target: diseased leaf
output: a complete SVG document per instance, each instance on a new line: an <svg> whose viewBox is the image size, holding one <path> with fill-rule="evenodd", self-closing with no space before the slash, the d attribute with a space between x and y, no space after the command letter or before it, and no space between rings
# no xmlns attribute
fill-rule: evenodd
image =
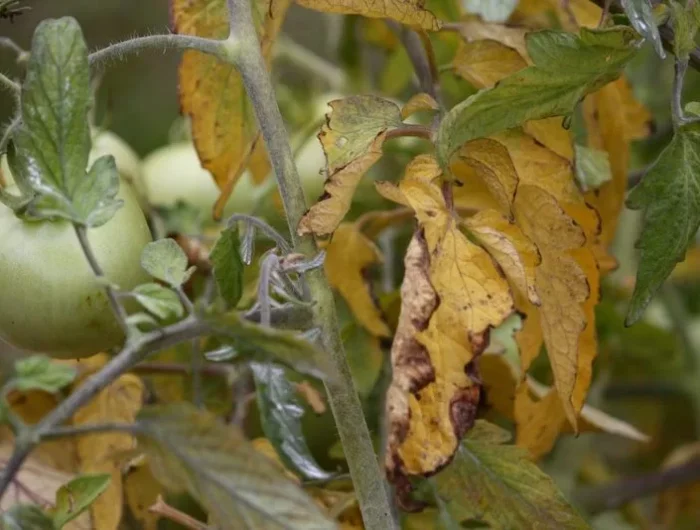
<svg viewBox="0 0 700 530"><path fill-rule="evenodd" d="M146 452L156 477L168 487L177 491L186 491L206 508L214 524L221 530L257 529L312 530L331 530L335 528L334 523L323 515L311 498L300 488L283 475L275 463L263 456L248 443L240 431L222 423L212 414L199 410L188 404L183 403L175 405L148 407L141 412L137 425L139 446Z"/></svg>
<svg viewBox="0 0 700 530"><path fill-rule="evenodd" d="M76 369L71 366L56 362L44 355L35 355L15 361L15 372L11 384L12 388L22 392L33 390L40 390L49 393L57 392L72 382L76 376Z"/></svg>
<svg viewBox="0 0 700 530"><path fill-rule="evenodd" d="M287 374L282 368L269 364L252 363L251 367L255 381L257 402L261 417L263 431L284 463L303 478L314 480L329 478L330 474L320 467L312 455L304 437L301 426L301 419L305 411L300 405L295 394L295 389L287 378Z"/></svg>
<svg viewBox="0 0 700 530"><path fill-rule="evenodd" d="M309 234L324 235L332 233L342 220L349 209L355 189L363 175L382 156L382 145L388 131L402 125L401 111L398 106L391 101L374 96L366 96L354 96L329 102L332 110L319 135L326 156L328 176L324 189L324 195L310 209L299 223L298 230L299 235Z"/></svg>
<svg viewBox="0 0 700 530"><path fill-rule="evenodd" d="M341 223L334 232L332 240L326 249L326 257L324 263L324 268L330 285L340 293L346 301L358 321L370 332L375 336L384 337L390 336L390 332L384 319L372 296L371 287L364 275L367 268L372 265L381 262L381 254L373 242L361 233L356 225L352 223Z"/></svg>
<svg viewBox="0 0 700 530"><path fill-rule="evenodd" d="M405 103L401 109L401 116L404 120L418 112L425 111L435 112L439 110L439 105L432 96L426 93L418 93L413 96Z"/></svg>
<svg viewBox="0 0 700 530"><path fill-rule="evenodd" d="M452 458L460 439L472 427L479 398L479 385L474 375L474 359L487 347L487 330L500 324L513 310L513 303L508 285L486 252L465 237L445 203L440 186L434 181L440 171L434 158L422 154L410 164L398 188L417 215L420 226L406 252L401 314L392 350L393 375L387 398L390 425L386 465L389 475L405 493L408 488L404 476L431 474Z"/></svg>
<svg viewBox="0 0 700 530"><path fill-rule="evenodd" d="M405 25L432 31L440 30L440 22L432 13L424 8L425 0L404 0L400 2L393 2L386 0L373 0L369 1L357 0L295 0L298 4L304 7L330 13L353 14L371 18L388 18Z"/></svg>
<svg viewBox="0 0 700 530"><path fill-rule="evenodd" d="M469 519L484 521L493 529L534 528L545 530L588 529L588 525L566 501L551 479L529 460L525 451L512 445L503 445L509 437L508 432L478 419L475 426L461 443L451 464L431 479L437 495L445 504L453 519L458 522Z"/></svg>
<svg viewBox="0 0 700 530"><path fill-rule="evenodd" d="M243 293L243 275L244 265L240 253L240 245L237 228L226 228L220 235L210 254L210 258L213 265L213 274L219 290L219 292L229 307L235 307Z"/></svg>
<svg viewBox="0 0 700 530"><path fill-rule="evenodd" d="M504 79L495 87L481 91L454 107L444 118L438 131L437 152L441 164L447 165L453 153L469 140L486 136L521 125L527 121L555 116L566 116L571 114L576 104L588 93L596 90L619 76L622 68L634 55L637 49L638 35L630 27L617 27L603 30L581 29L580 37L569 33L547 30L528 34L527 39L528 52L534 64Z"/></svg>
<svg viewBox="0 0 700 530"><path fill-rule="evenodd" d="M690 123L679 128L671 141L637 187L630 193L627 204L631 209L642 209L644 213L644 226L637 246L641 251L636 283L626 318L627 325L633 324L640 318L654 294L670 274L677 263L683 260L689 245L700 227L700 123Z"/></svg>
<svg viewBox="0 0 700 530"><path fill-rule="evenodd" d="M232 346L236 353L235 361L242 357L260 362L278 362L290 367L299 372L319 378L325 378L330 372L327 356L309 342L300 337L296 333L264 327L244 320L234 313L230 313L222 315L209 315L205 317L207 323L220 340L226 344Z"/></svg>
<svg viewBox="0 0 700 530"><path fill-rule="evenodd" d="M173 317L181 317L184 311L178 295L172 290L156 283L148 283L137 286L132 292L137 301L148 311L160 319L164 320Z"/></svg>
<svg viewBox="0 0 700 530"><path fill-rule="evenodd" d="M195 269L187 269L188 261L187 256L179 245L172 238L166 238L153 242L149 243L144 247L141 257L141 265L143 269L156 279L160 280L168 284L172 287L177 288L188 280Z"/></svg>
<svg viewBox="0 0 700 530"><path fill-rule="evenodd" d="M87 47L79 24L71 16L59 19L42 21L35 31L20 100L22 121L13 134L14 148L11 152L10 163L24 196L30 190L36 195L28 205L29 216L41 218L59 217L87 226L99 226L108 221L122 204L116 197L119 186L119 179L112 157L99 158L86 175L91 143L89 131L88 113L91 103Z"/></svg>
<svg viewBox="0 0 700 530"><path fill-rule="evenodd" d="M189 50L183 54L179 69L180 102L183 113L192 117L192 136L203 167L210 171L222 193L215 206L215 217L221 217L224 207L255 151L262 147L252 107L237 69L232 65L221 62L215 56ZM177 33L220 39L226 38L229 32L228 15L225 0L171 0L171 10L174 28ZM256 0L251 3L264 58L270 60L272 46L286 15L291 0Z"/></svg>
<svg viewBox="0 0 700 530"><path fill-rule="evenodd" d="M99 474L97 475L85 475L77 477L61 487L56 494L56 498L55 507L51 510L51 514L54 525L57 530L63 528L65 524L79 516L82 513L103 493L110 483L111 477L107 474Z"/></svg>
<svg viewBox="0 0 700 530"><path fill-rule="evenodd" d="M108 474L111 478L110 484L90 506L90 512L95 528L116 529L122 517L123 495L121 465L119 461L121 454L134 448L134 440L130 434L118 432L103 433L79 436L76 440L80 472L86 474ZM133 423L142 403L144 395L144 387L142 381L134 374L124 374L108 385L87 404L74 414L72 424L76 426L112 423ZM84 374L76 384L80 384L89 374ZM104 357L94 362L105 362Z"/></svg>

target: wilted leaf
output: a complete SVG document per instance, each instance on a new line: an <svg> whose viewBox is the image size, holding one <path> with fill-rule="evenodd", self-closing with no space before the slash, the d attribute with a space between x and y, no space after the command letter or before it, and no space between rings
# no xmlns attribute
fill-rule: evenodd
<svg viewBox="0 0 700 530"><path fill-rule="evenodd" d="M294 387L288 379L284 369L273 365L252 363L251 367L255 382L257 403L261 418L262 427L266 437L270 441L284 463L305 479L327 479L330 475L319 466L312 455L302 432L301 422L304 412L297 399Z"/></svg>
<svg viewBox="0 0 700 530"><path fill-rule="evenodd" d="M34 355L27 358L19 359L15 362L15 372L11 384L12 388L22 392L33 390L41 390L48 393L53 393L58 391L68 385L75 379L76 371L74 367L54 361L48 357L43 355Z"/></svg>
<svg viewBox="0 0 700 530"><path fill-rule="evenodd" d="M232 65L221 62L214 56L194 51L185 51L179 69L180 91L180 101L183 112L191 117L193 138L203 166L211 172L222 194L215 206L215 216L220 216L238 180L248 164L260 137L258 132L252 107L237 69ZM226 38L229 32L228 15L225 0L171 0L171 10L174 28L177 33L220 39ZM269 61L272 45L284 20L290 0L256 0L251 3L264 57Z"/></svg>
<svg viewBox="0 0 700 530"><path fill-rule="evenodd" d="M326 257L324 263L324 268L330 285L340 293L346 301L356 318L368 331L377 336L388 337L390 332L372 296L371 287L365 276L366 269L372 265L381 262L381 255L374 243L360 232L356 224L350 223L341 223L336 229L330 243L326 249Z"/></svg>
<svg viewBox="0 0 700 530"><path fill-rule="evenodd" d="M154 242L148 243L142 252L141 259L141 265L145 271L155 278L164 282L175 288L177 288L188 280L194 269L187 269L188 261L187 256L179 245L172 238L165 238Z"/></svg>
<svg viewBox="0 0 700 530"><path fill-rule="evenodd" d="M636 284L626 319L628 325L637 321L655 293L672 271L676 264L684 259L685 254L700 225L700 123L690 123L679 128L671 141L639 184L629 195L628 205L631 209L644 209L644 224L638 245L641 252Z"/></svg>
<svg viewBox="0 0 700 530"><path fill-rule="evenodd" d="M55 506L51 511L51 515L56 529L62 529L66 523L76 518L82 513L103 493L110 483L111 475L103 474L98 475L85 475L77 477L61 487L57 492Z"/></svg>
<svg viewBox="0 0 700 530"><path fill-rule="evenodd" d="M472 42L482 40L489 40L498 42L517 51L523 59L529 60L525 37L528 31L524 28L507 26L502 24L498 24L485 22L476 17L462 19L457 28L461 36L465 42Z"/></svg>
<svg viewBox="0 0 700 530"><path fill-rule="evenodd" d="M428 474L440 468L452 458L461 437L473 424L479 397L479 384L471 377L474 369L473 361L487 345L487 330L500 324L514 309L508 286L485 251L471 242L462 232L445 203L440 187L432 180L435 173L440 174L433 157L419 156L409 166L399 188L406 200L415 211L421 227L414 235L406 254L401 314L392 350L393 377L387 399L390 428L386 466L391 477L405 488L402 476Z"/></svg>
<svg viewBox="0 0 700 530"><path fill-rule="evenodd" d="M616 27L611 29L597 30L581 29L580 37L569 33L548 30L527 34L528 53L535 64L504 79L495 87L481 91L454 107L444 118L438 132L437 150L439 159L444 166L448 163L453 153L469 140L489 136L495 133L521 125L527 121L555 116L570 115L576 105L586 93L596 90L619 76L622 68L633 56L637 49L638 35L629 27Z"/></svg>
<svg viewBox="0 0 700 530"><path fill-rule="evenodd" d="M177 491L186 491L205 507L213 521L222 530L237 530L243 527L251 529L320 530L335 529L333 522L325 518L313 501L295 484L283 475L276 464L257 452L234 427L225 425L212 415L185 403L177 405L150 407L141 412L138 423L138 438L140 447L147 453L155 475L162 483Z"/></svg>
<svg viewBox="0 0 700 530"><path fill-rule="evenodd" d="M417 112L426 111L439 111L439 105L432 96L426 93L419 93L414 95L405 103L401 109L401 116L404 120Z"/></svg>
<svg viewBox="0 0 700 530"><path fill-rule="evenodd" d="M13 135L14 149L10 151L10 164L23 194L30 193L29 188L37 195L29 205L29 214L42 218L60 217L88 226L99 226L108 221L122 204L116 197L119 185L118 175L112 157L98 159L86 175L86 169L89 159L90 141L88 113L91 102L89 82L88 51L79 23L74 18L66 17L55 20L47 20L39 24L35 32L20 100L22 120Z"/></svg>
<svg viewBox="0 0 700 530"><path fill-rule="evenodd" d="M382 156L382 146L388 131L402 125L400 108L391 101L374 96L366 96L354 96L329 102L332 110L319 135L326 156L328 176L324 189L324 195L310 209L299 223L298 230L300 235L312 233L319 235L331 234L342 220L349 209L355 189L363 175Z"/></svg>
<svg viewBox="0 0 700 530"><path fill-rule="evenodd" d="M304 7L330 13L354 14L372 18L389 18L405 25L432 31L437 31L440 27L440 22L432 13L424 8L425 0L404 0L400 2L391 2L384 0L373 0L369 2L361 0L295 0L298 4Z"/></svg>
<svg viewBox="0 0 700 530"><path fill-rule="evenodd" d="M237 228L226 228L220 235L211 252L210 256L213 266L213 272L220 294L229 307L235 307L243 293L243 275L244 265L240 253L240 245Z"/></svg>
<svg viewBox="0 0 700 530"><path fill-rule="evenodd" d="M327 355L295 333L266 327L243 320L236 313L230 313L223 315L210 315L205 317L208 325L223 343L232 346L237 354L234 360L245 359L250 359L260 362L278 362L294 369L299 372L319 378L325 378L329 372Z"/></svg>
<svg viewBox="0 0 700 530"><path fill-rule="evenodd" d="M509 438L508 433L479 419L459 447L451 464L431 479L435 487L437 496L445 503L448 511L457 523L470 518L486 522L494 529L530 528L558 530L571 529L589 529L588 525L566 501L551 479L529 460L525 451L512 445L503 445Z"/></svg>
<svg viewBox="0 0 700 530"><path fill-rule="evenodd" d="M170 289L156 283L148 283L137 286L132 292L136 300L148 311L160 319L167 319L173 317L181 317L183 314L183 308L177 293Z"/></svg>
<svg viewBox="0 0 700 530"><path fill-rule="evenodd" d="M112 478L109 486L90 507L93 523L98 530L117 530L122 516L123 495L120 459L126 451L133 449L134 443L132 436L125 433L111 432L102 434L90 434L79 437L76 442L81 472L87 474L107 473ZM74 414L72 424L76 426L110 423L132 423L142 405L144 389L143 384L139 378L132 374L124 374L107 386L89 402Z"/></svg>
<svg viewBox="0 0 700 530"><path fill-rule="evenodd" d="M126 502L132 516L141 526L142 530L158 530L158 525L159 515L148 510L163 492L163 488L153 475L146 459L142 458L139 462L131 465L124 478L124 491Z"/></svg>
<svg viewBox="0 0 700 530"><path fill-rule="evenodd" d="M526 67L527 63L517 51L497 41L485 39L461 43L453 62L456 72L477 88L489 88L505 77Z"/></svg>

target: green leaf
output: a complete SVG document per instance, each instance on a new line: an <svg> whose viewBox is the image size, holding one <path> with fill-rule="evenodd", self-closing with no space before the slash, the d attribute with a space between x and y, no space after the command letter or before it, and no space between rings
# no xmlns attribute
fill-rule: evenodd
<svg viewBox="0 0 700 530"><path fill-rule="evenodd" d="M447 166L453 153L469 140L494 134L503 130L519 126L527 121L556 116L570 116L578 102L588 93L596 90L617 78L626 64L638 50L639 37L635 31L625 26L601 30L593 30L582 28L579 36L564 32L547 30L527 34L528 53L535 64L508 76L492 88L481 90L453 108L442 121L437 135L437 154L443 167Z"/></svg>
<svg viewBox="0 0 700 530"><path fill-rule="evenodd" d="M56 20L47 20L39 24L34 34L31 51L21 95L21 112L22 122L13 135L13 140L17 150L12 165L21 190L30 187L35 195L26 212L31 216L39 218L59 217L88 226L99 226L109 220L122 204L116 198L119 182L113 160L98 160L86 175L91 144L89 132L88 115L91 99L89 79L88 51L79 25L75 19L66 17Z"/></svg>
<svg viewBox="0 0 700 530"><path fill-rule="evenodd" d="M157 317L164 320L173 317L177 318L182 317L184 310L177 293L159 284L153 283L148 283L137 286L132 292L137 301L148 311Z"/></svg>
<svg viewBox="0 0 700 530"><path fill-rule="evenodd" d="M280 367L269 364L252 363L251 367L255 382L257 403L260 413L263 432L275 449L284 463L303 478L310 479L326 479L332 475L319 466L312 455L302 432L301 421L304 411L297 399L295 390L287 378L285 371Z"/></svg>
<svg viewBox="0 0 700 530"><path fill-rule="evenodd" d="M693 4L693 8L689 9L679 2L671 1L670 3L674 32L674 39L673 46L676 57L680 59L687 58L690 53L695 49L695 38L698 28L700 12L700 8Z"/></svg>
<svg viewBox="0 0 700 530"><path fill-rule="evenodd" d="M169 487L187 491L207 510L215 526L220 530L238 530L242 528L249 530L330 530L336 528L335 524L324 516L315 503L303 490L284 475L277 464L256 451L239 430L222 423L211 413L199 410L189 404L181 404L147 407L142 410L137 421L137 436L140 446L147 454L154 473L160 482Z"/></svg>
<svg viewBox="0 0 700 530"><path fill-rule="evenodd" d="M665 59L666 55L653 12L652 6L650 0L621 0L621 4L633 28L641 35L651 43L660 58Z"/></svg>
<svg viewBox="0 0 700 530"><path fill-rule="evenodd" d="M239 361L241 357L253 359L260 362L277 362L285 365L299 372L319 378L326 378L330 371L327 356L310 343L292 332L279 330L252 323L243 319L238 314L233 313L210 315L204 317L212 331L222 343L232 346L238 354L234 359Z"/></svg>
<svg viewBox="0 0 700 530"><path fill-rule="evenodd" d="M519 0L462 0L462 4L466 11L473 14L479 15L484 21L500 23L507 21L517 5Z"/></svg>
<svg viewBox="0 0 700 530"><path fill-rule="evenodd" d="M49 357L42 355L36 355L26 358L15 361L15 373L12 383L12 388L22 391L35 390L42 390L50 393L54 393L71 383L75 379L76 371L73 367L53 362Z"/></svg>
<svg viewBox="0 0 700 530"><path fill-rule="evenodd" d="M173 205L156 207L157 212L163 225L163 233L168 234L185 234L190 235L200 233L203 222L203 216L201 210L191 204L178 199Z"/></svg>
<svg viewBox="0 0 700 530"><path fill-rule="evenodd" d="M566 501L550 477L545 474L529 458L527 451L512 445L503 445L510 435L498 427L478 419L476 424L460 445L451 464L431 478L436 494L454 520L458 522L474 519L489 523L491 529L511 530L517 528L536 528L540 530L568 530L589 529L588 525Z"/></svg>
<svg viewBox="0 0 700 530"><path fill-rule="evenodd" d="M177 288L188 280L194 271L194 268L187 269L188 260L186 255L179 245L172 239L166 238L147 244L143 251L141 258L141 267L153 277L166 283L175 288Z"/></svg>
<svg viewBox="0 0 700 530"><path fill-rule="evenodd" d="M213 271L214 277L221 295L229 307L235 307L242 295L243 291L243 279L244 265L240 253L240 244L237 229L234 227L222 231L217 241L210 254L210 258L213 265Z"/></svg>
<svg viewBox="0 0 700 530"><path fill-rule="evenodd" d="M630 325L638 320L654 294L673 270L676 264L683 260L687 249L700 226L700 123L690 123L679 128L670 143L662 152L656 162L630 194L627 203L630 209L643 209L643 228L637 247L641 250L636 282L625 324Z"/></svg>
<svg viewBox="0 0 700 530"><path fill-rule="evenodd" d="M108 474L99 474L97 475L85 475L77 477L61 487L57 492L55 506L51 511L53 519L54 526L57 530L63 528L64 525L76 518L88 508L105 490L108 486L112 477Z"/></svg>
<svg viewBox="0 0 700 530"><path fill-rule="evenodd" d="M8 510L0 514L0 529L5 530L55 530L53 521L49 516L45 514L39 506L24 504L15 504Z"/></svg>
<svg viewBox="0 0 700 530"><path fill-rule="evenodd" d="M585 192L598 188L612 179L612 176L608 153L602 150L586 147L579 144L574 144L575 158L575 176L580 187Z"/></svg>

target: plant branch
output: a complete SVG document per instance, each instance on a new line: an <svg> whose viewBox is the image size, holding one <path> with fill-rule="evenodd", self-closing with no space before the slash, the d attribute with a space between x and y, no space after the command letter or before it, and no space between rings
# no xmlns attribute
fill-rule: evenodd
<svg viewBox="0 0 700 530"><path fill-rule="evenodd" d="M264 221L256 217L244 214L232 214L227 220L227 226L232 226L236 223L242 221L253 226L275 242L282 253L287 254L291 252L291 248L289 244L283 236L268 224Z"/></svg>
<svg viewBox="0 0 700 530"><path fill-rule="evenodd" d="M688 65L688 58L676 58L674 65L674 74L672 100L672 117L675 130L676 129L689 121L684 112L682 102L682 96L684 80Z"/></svg>
<svg viewBox="0 0 700 530"><path fill-rule="evenodd" d="M332 91L340 91L347 85L347 77L344 71L288 37L281 35L277 40L274 53L276 58L285 59L302 68L319 78L324 80Z"/></svg>
<svg viewBox="0 0 700 530"><path fill-rule="evenodd" d="M616 509L634 500L700 480L700 459L694 459L682 465L656 472L623 479L601 487L599 486L583 488L576 493L574 497L576 501L583 509L592 514L599 513L608 510Z"/></svg>
<svg viewBox="0 0 700 530"><path fill-rule="evenodd" d="M97 279L107 281L103 271L96 259L88 239L86 228L76 224L74 224L75 231L79 242L82 248L84 254L92 270ZM127 315L125 310L119 301L117 294L113 288L107 283L105 283L105 291L111 308L126 338L129 332L127 322Z"/></svg>
<svg viewBox="0 0 700 530"><path fill-rule="evenodd" d="M1 86L11 91L16 93L20 91L21 89L20 85L14 81L4 74L0 72L0 86Z"/></svg>
<svg viewBox="0 0 700 530"><path fill-rule="evenodd" d="M417 137L432 140L433 133L431 129L423 125L415 124L406 124L402 126L388 131L386 135L386 140L402 137Z"/></svg>
<svg viewBox="0 0 700 530"><path fill-rule="evenodd" d="M140 36L110 45L89 55L89 64L94 66L114 60L123 60L127 55L137 53L148 48L164 50L169 49L196 49L202 52L218 56L222 53L221 41L193 36L176 34Z"/></svg>
<svg viewBox="0 0 700 530"><path fill-rule="evenodd" d="M0 37L0 48L5 48L10 50L20 57L24 56L29 53L21 47L12 39L8 37Z"/></svg>
<svg viewBox="0 0 700 530"><path fill-rule="evenodd" d="M400 24L394 21L386 21L391 29L400 39L413 65L417 77L419 81L421 91L427 93L439 103L441 103L438 80L439 78L434 76L432 71L437 71L437 66L432 66L420 35L411 29Z"/></svg>
<svg viewBox="0 0 700 530"><path fill-rule="evenodd" d="M362 512L365 527L369 530L392 530L397 527L385 483L373 447L360 402L346 359L338 327L334 297L321 267L310 271L306 275L313 305L314 320L321 333L324 348L331 358L335 370L326 385L330 402ZM252 102L278 183L295 249L309 260L318 253L314 239L310 236L302 237L297 234L297 227L307 208L303 190L295 165L288 137L257 37L248 0L228 0L231 32L240 44L236 60L247 92Z"/></svg>
<svg viewBox="0 0 700 530"><path fill-rule="evenodd" d="M132 432L136 429L133 424L125 424L108 423L104 424L91 424L76 426L61 426L55 427L42 435L42 440L46 440L64 437L85 435L117 431L122 432Z"/></svg>
<svg viewBox="0 0 700 530"><path fill-rule="evenodd" d="M198 520L185 513L180 511L166 503L159 494L156 501L152 506L148 508L149 512L160 516L170 520L190 530L210 530L210 527Z"/></svg>

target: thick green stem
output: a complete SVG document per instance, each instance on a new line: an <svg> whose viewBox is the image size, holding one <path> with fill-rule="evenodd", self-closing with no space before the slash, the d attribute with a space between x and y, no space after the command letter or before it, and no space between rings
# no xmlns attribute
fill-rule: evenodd
<svg viewBox="0 0 700 530"><path fill-rule="evenodd" d="M320 329L324 347L332 359L335 372L326 385L329 400L340 436L362 513L365 527L369 530L390 530L397 527L394 517L385 481L379 465L347 362L339 331L333 295L322 269L315 269L306 274L311 297L315 303L313 310L315 324ZM237 47L235 60L254 108L278 182L295 250L310 258L318 253L314 239L297 235L296 229L307 208L302 186L295 165L288 137L257 37L248 0L229 0L232 48Z"/></svg>

